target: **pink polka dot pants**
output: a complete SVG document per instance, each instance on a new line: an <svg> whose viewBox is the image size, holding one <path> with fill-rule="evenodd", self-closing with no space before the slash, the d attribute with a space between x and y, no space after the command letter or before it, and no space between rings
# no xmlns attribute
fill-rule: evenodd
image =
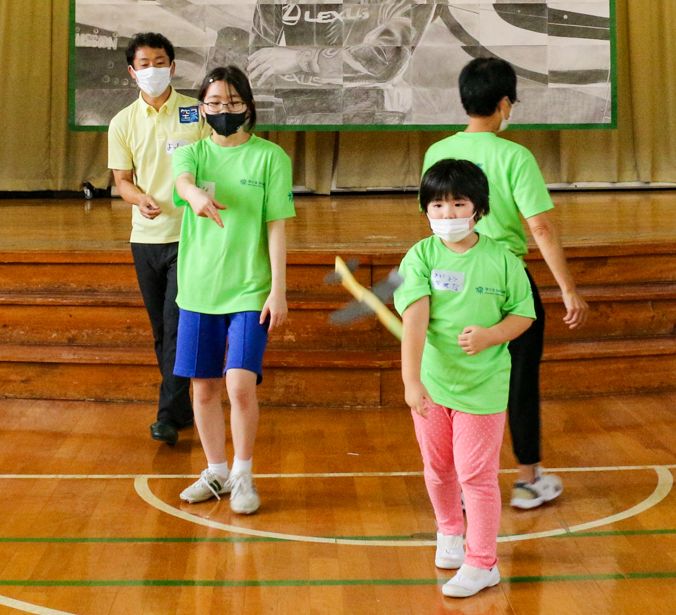
<svg viewBox="0 0 676 615"><path fill-rule="evenodd" d="M501 499L498 481L499 455L505 424L505 412L486 415L476 415L453 410L430 402L426 405L429 414L425 418L412 411L416 435L421 451L424 464L424 479L435 514L438 531L446 535L465 535L465 564L489 570L497 561L497 537L499 529L501 509ZM466 533L461 502L461 491L464 499L467 524Z"/></svg>

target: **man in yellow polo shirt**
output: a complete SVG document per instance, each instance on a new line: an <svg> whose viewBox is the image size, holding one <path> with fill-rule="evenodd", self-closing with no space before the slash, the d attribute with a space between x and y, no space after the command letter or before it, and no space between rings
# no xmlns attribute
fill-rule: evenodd
<svg viewBox="0 0 676 615"><path fill-rule="evenodd" d="M108 166L112 170L117 188L122 198L132 206L132 229L130 241L138 282L152 326L156 354L162 377L156 421L150 426L151 438L172 445L178 440L178 429L193 425L193 413L189 393L189 379L173 376L178 321L176 267L182 211L173 205L173 185L171 157L176 148L208 136L209 129L200 117L197 100L178 93L169 85L175 69L173 44L159 33L140 33L132 38L126 50L128 72L140 88L139 99L121 111L110 121L108 143Z"/></svg>

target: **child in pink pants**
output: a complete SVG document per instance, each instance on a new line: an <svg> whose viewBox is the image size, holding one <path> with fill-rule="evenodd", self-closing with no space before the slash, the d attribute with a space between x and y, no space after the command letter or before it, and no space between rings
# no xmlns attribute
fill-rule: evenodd
<svg viewBox="0 0 676 615"><path fill-rule="evenodd" d="M424 462L424 479L435 514L439 533L443 536L462 536L464 532L464 519L460 493L464 492L464 505L468 520L477 519L479 523L468 523L466 535L466 548L465 563L478 568L491 569L497 562L496 549L501 510L501 500L498 482L499 456L504 430L506 416L504 412L486 415L475 415L452 410L428 401L425 403L426 417L412 411L416 435ZM439 567L445 568L443 561L438 561ZM440 554L439 560L449 556ZM463 558L458 556L458 567Z"/></svg>
<svg viewBox="0 0 676 615"><path fill-rule="evenodd" d="M501 508L498 480L499 453L503 435L509 386L510 358L506 343L527 329L535 317L531 288L522 263L503 246L473 230L477 221L488 213L488 181L479 167L465 160L444 159L431 166L423 176L419 196L420 205L428 217L433 235L415 244L401 261L400 272L404 281L395 293L395 306L403 317L402 368L406 402L411 408L416 433L424 463L424 477L437 522L436 566L443 569L459 568L458 573L442 587L443 595L463 598L500 583L497 565L497 540ZM467 528L463 518L461 494L464 498Z"/></svg>

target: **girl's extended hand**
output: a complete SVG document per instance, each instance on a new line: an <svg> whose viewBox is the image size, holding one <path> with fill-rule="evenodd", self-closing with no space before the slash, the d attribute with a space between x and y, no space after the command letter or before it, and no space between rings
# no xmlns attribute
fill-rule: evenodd
<svg viewBox="0 0 676 615"><path fill-rule="evenodd" d="M458 337L458 342L463 351L469 355L475 355L494 344L492 340L492 336L488 329L476 325L472 325L464 328Z"/></svg>
<svg viewBox="0 0 676 615"><path fill-rule="evenodd" d="M262 309L259 323L263 325L265 321L269 316L270 320L268 331L269 332L283 324L287 318L288 310L285 292L278 292L272 291L268 297Z"/></svg>
<svg viewBox="0 0 676 615"><path fill-rule="evenodd" d="M228 207L217 201L204 191L197 188L190 196L189 203L191 207L197 216L202 217L210 218L219 226L223 229L224 225L218 210L224 210Z"/></svg>
<svg viewBox="0 0 676 615"><path fill-rule="evenodd" d="M427 401L432 401L424 385L420 382L405 385L405 400L407 404L411 409L422 417L426 417L428 413L425 403Z"/></svg>

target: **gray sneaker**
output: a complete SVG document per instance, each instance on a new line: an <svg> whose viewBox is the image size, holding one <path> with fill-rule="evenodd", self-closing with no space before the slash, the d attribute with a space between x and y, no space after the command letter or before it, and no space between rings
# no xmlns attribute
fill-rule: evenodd
<svg viewBox="0 0 676 615"><path fill-rule="evenodd" d="M243 514L251 514L257 511L260 506L260 500L250 472L243 472L236 474L230 473L229 483L231 488L230 503L231 510L236 513Z"/></svg>
<svg viewBox="0 0 676 615"><path fill-rule="evenodd" d="M231 492L231 486L229 477L223 478L206 468L201 474L199 479L180 493L180 499L192 504L205 501L215 496L220 501L220 495L227 494Z"/></svg>
<svg viewBox="0 0 676 615"><path fill-rule="evenodd" d="M536 477L533 483L518 481L514 484L512 491L511 506L520 509L529 510L540 506L545 503L553 500L559 496L563 490L561 479L556 474L543 474L541 468L538 467L536 471Z"/></svg>

